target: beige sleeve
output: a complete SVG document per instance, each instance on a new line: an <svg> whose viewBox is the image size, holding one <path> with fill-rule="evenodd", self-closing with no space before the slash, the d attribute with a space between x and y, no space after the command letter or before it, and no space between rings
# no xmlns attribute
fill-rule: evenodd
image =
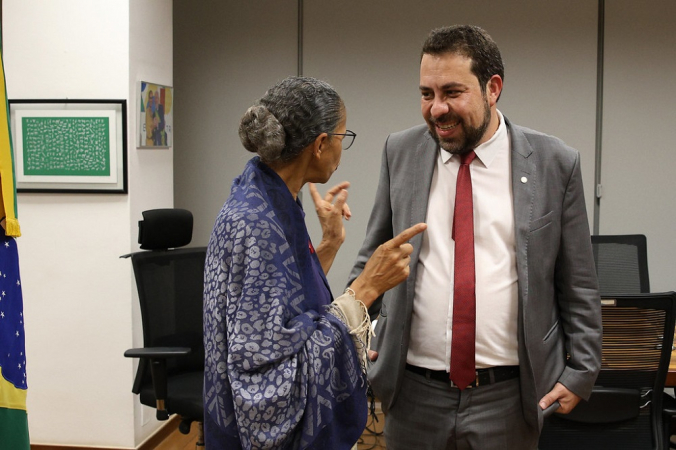
<svg viewBox="0 0 676 450"><path fill-rule="evenodd" d="M332 304L329 306L328 313L333 315L346 325L351 335L361 362L364 371L368 360L367 351L370 346L370 341L373 334L368 310L364 304L349 293L345 293L334 300Z"/></svg>

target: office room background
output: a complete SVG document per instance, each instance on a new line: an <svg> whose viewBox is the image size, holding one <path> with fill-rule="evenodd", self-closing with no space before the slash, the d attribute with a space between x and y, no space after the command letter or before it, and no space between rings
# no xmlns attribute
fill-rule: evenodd
<svg viewBox="0 0 676 450"><path fill-rule="evenodd" d="M557 136L580 151L590 225L597 234L646 234L652 291L675 290L676 243L673 236L676 160L673 133L676 93L670 80L676 69L676 3L672 0L627 0L599 1L479 0L257 0L253 1L123 0L6 0L2 1L4 61L9 99L126 99L128 106L128 194L18 194L22 236L18 241L24 297L28 385L28 416L33 444L136 448L161 426L150 409L142 406L131 392L136 363L121 356L125 349L142 345L139 311L131 264L118 256L137 250L137 224L143 210L175 206L191 210L196 218L192 246L206 245L215 217L229 192L231 182L252 155L243 149L236 134L240 116L268 87L288 75L300 74L324 79L333 84L346 102L349 128L359 134L353 147L346 152L332 182L351 181L349 203L354 216L347 226L347 238L328 277L335 294L341 291L363 238L378 179L382 146L389 133L422 123L419 106L418 75L420 46L430 28L457 23L471 23L484 27L500 46L506 66L505 86L498 107L511 121ZM136 131L137 86L140 80L174 87L174 143L169 149L138 149ZM311 236L318 241L321 232L306 190L305 207ZM595 206L598 179L602 196Z"/></svg>

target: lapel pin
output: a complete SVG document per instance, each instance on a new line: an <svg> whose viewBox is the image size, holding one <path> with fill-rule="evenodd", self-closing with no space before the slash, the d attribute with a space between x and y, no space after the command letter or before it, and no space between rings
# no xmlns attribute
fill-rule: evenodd
<svg viewBox="0 0 676 450"><path fill-rule="evenodd" d="M521 177L520 181L522 182L520 183L525 183L523 184L527 183L528 180L527 177L523 176L525 177Z"/></svg>

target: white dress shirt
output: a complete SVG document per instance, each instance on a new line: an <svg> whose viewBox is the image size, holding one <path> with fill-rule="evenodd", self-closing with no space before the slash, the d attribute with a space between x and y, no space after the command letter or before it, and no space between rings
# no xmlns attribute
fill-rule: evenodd
<svg viewBox="0 0 676 450"><path fill-rule="evenodd" d="M511 182L511 159L509 134L502 115L498 110L500 125L490 140L475 149L476 157L470 166L473 194L475 241L476 303L476 368L518 364L517 343L517 278L515 248L515 230ZM452 337L454 265L454 242L451 237L457 175L461 157L440 149L431 185L426 220L428 227L423 237L418 266L411 329L411 340L407 357L407 363L434 370L449 370Z"/></svg>

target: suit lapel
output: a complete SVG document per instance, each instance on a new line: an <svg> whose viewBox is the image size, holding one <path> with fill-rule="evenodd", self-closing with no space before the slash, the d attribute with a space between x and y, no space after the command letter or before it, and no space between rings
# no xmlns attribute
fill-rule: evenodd
<svg viewBox="0 0 676 450"><path fill-rule="evenodd" d="M438 154L437 144L431 137L427 131L424 135L425 139L419 144L415 152L414 179L411 200L411 220L408 227L420 222L424 222L426 218L430 188ZM416 236L421 239L422 235Z"/></svg>
<svg viewBox="0 0 676 450"><path fill-rule="evenodd" d="M524 135L519 129L512 126L510 122L506 120L507 125L509 129L511 142L511 151L513 200L517 238L517 247L521 247L519 240L526 238L530 225L533 200L536 190L536 185L538 181L536 177L536 168L530 157L533 151L530 145Z"/></svg>
<svg viewBox="0 0 676 450"><path fill-rule="evenodd" d="M512 173L513 206L514 210L516 247L516 260L519 283L519 314L520 330L524 308L528 298L527 286L529 273L528 268L528 245L530 225L532 218L533 204L538 183L537 169L532 157L533 150L522 131L517 127L512 126L509 121L505 118L510 134Z"/></svg>
<svg viewBox="0 0 676 450"><path fill-rule="evenodd" d="M413 184L409 201L411 202L411 221L407 226L412 226L415 224L426 221L427 212L431 183L435 168L438 155L438 146L427 130L424 134L424 138L415 151L415 160L411 166L414 167L414 171ZM419 256L422 245L422 233L411 239L410 243L413 245L413 249L410 266L412 270L407 282L407 298L411 310L415 291L415 274Z"/></svg>

